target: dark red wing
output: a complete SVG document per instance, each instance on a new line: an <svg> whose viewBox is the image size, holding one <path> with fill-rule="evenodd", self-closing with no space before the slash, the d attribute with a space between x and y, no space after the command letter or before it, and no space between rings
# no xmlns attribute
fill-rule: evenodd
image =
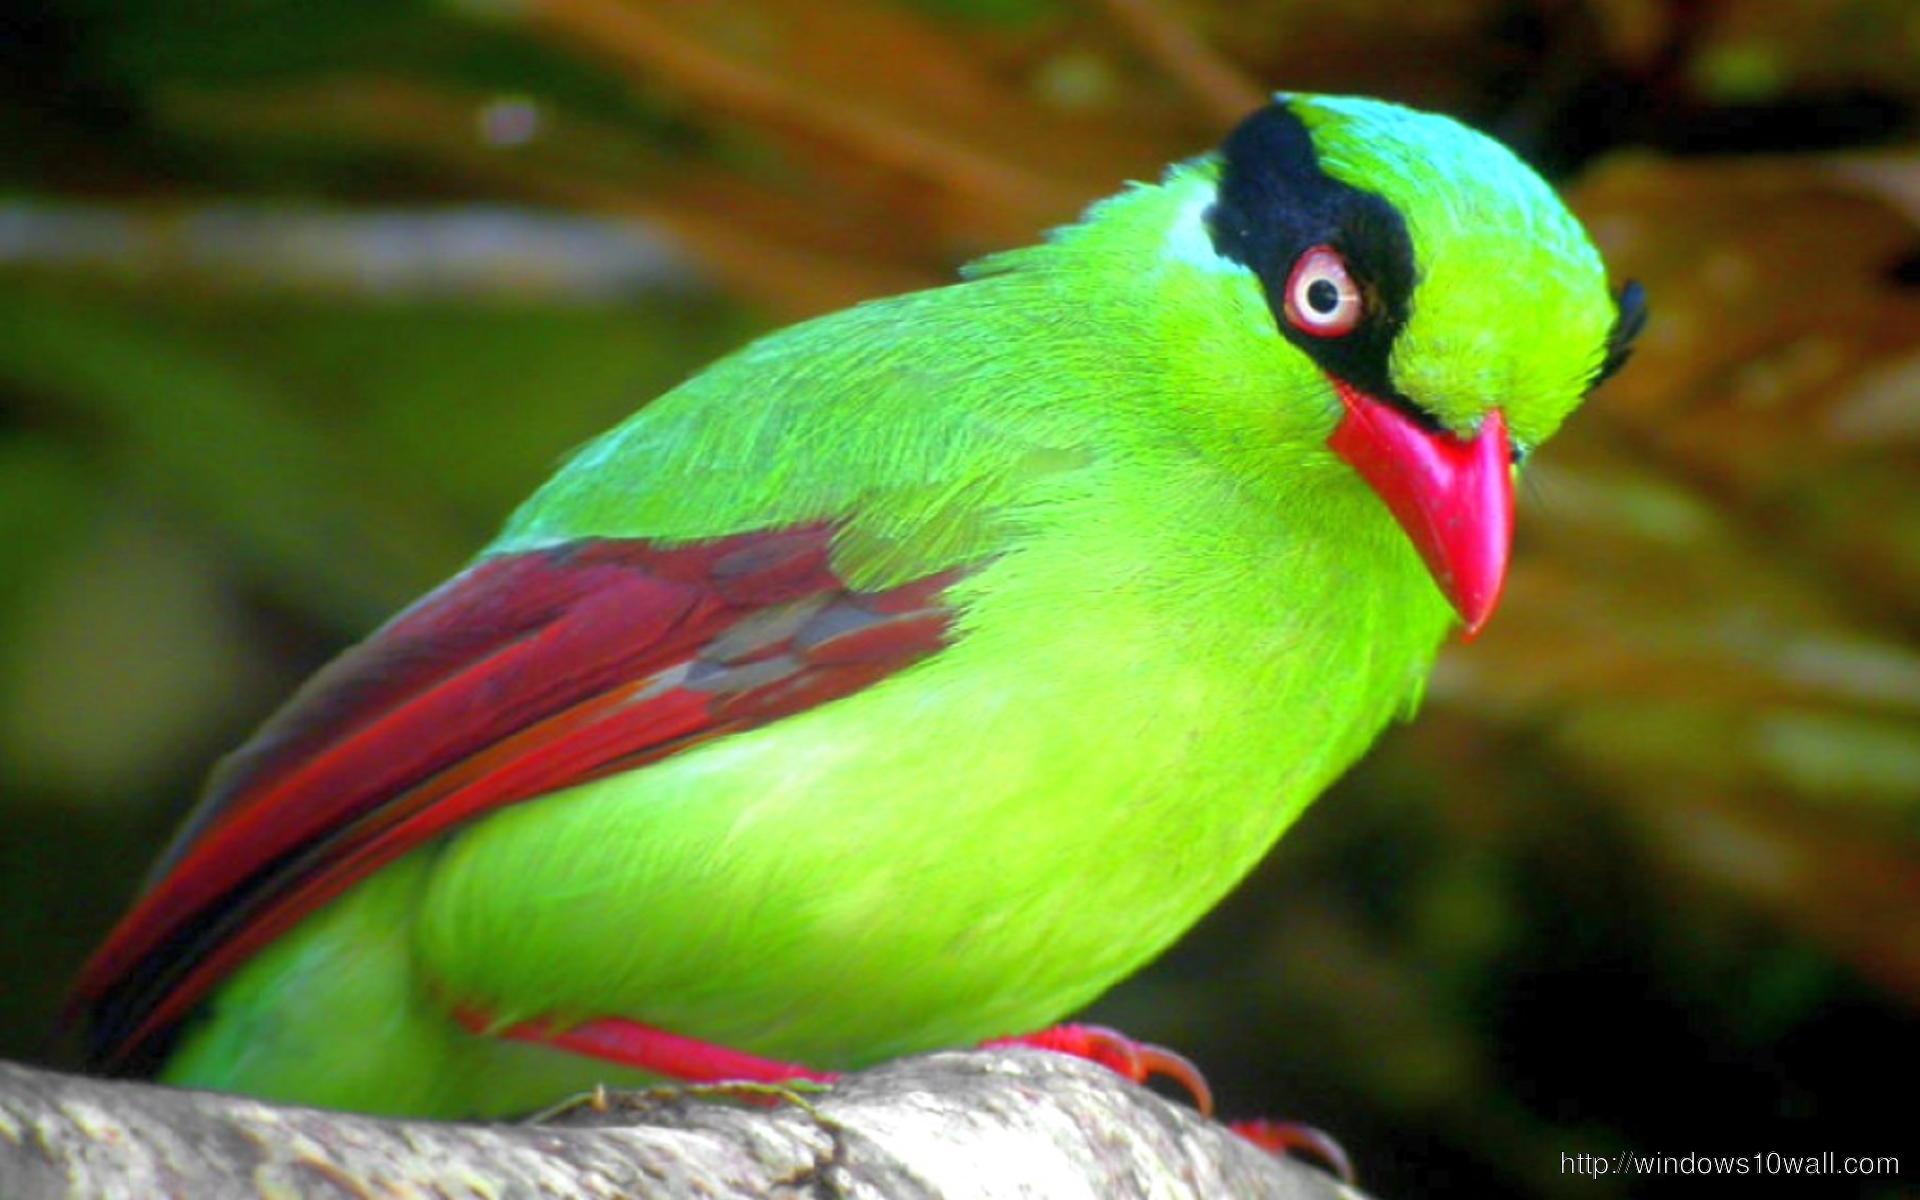
<svg viewBox="0 0 1920 1200"><path fill-rule="evenodd" d="M600 540L482 560L316 675L258 735L215 773L207 797L162 863L153 884L84 969L74 995L90 1014L90 1048L100 1066L124 1066L179 1020L220 980L280 933L372 871L459 822L518 801L664 757L692 744L851 693L940 649L950 616L938 599L952 572L875 594L852 591L828 564L829 528L809 527L671 547L630 540Z"/></svg>

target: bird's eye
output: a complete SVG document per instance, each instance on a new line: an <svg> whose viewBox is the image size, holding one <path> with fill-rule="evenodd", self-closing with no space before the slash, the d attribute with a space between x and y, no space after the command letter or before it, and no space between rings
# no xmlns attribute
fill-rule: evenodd
<svg viewBox="0 0 1920 1200"><path fill-rule="evenodd" d="M1296 329L1311 336L1327 338L1345 335L1358 325L1364 305L1362 294L1348 273L1343 257L1330 246L1322 245L1307 249L1295 263L1287 280L1284 301L1284 315Z"/></svg>

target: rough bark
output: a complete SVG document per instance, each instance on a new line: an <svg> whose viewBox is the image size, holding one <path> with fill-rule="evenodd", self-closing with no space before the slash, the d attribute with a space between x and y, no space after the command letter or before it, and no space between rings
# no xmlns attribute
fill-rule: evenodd
<svg viewBox="0 0 1920 1200"><path fill-rule="evenodd" d="M902 1061L848 1078L828 1090L673 1089L609 1096L532 1124L456 1124L371 1118L135 1083L89 1079L0 1063L0 1198L26 1200L60 1197L487 1197L624 1197L1075 1198L1176 1200L1183 1197L1326 1198L1357 1195L1308 1164L1274 1159L1219 1126L1085 1062L1042 1051L945 1053Z"/></svg>

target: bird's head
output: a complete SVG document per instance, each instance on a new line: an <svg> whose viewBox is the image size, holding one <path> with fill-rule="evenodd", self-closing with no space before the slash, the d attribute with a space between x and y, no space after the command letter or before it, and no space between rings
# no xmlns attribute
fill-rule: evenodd
<svg viewBox="0 0 1920 1200"><path fill-rule="evenodd" d="M1176 255L1198 260L1261 321L1259 335L1290 361L1312 363L1326 448L1365 482L1395 518L1470 634L1478 631L1495 607L1504 579L1511 535L1514 474L1524 457L1553 433L1592 388L1621 363L1644 318L1638 286L1610 292L1604 266L1583 229L1546 184L1505 147L1451 120L1372 100L1282 94L1239 126L1184 182L1197 189Z"/></svg>

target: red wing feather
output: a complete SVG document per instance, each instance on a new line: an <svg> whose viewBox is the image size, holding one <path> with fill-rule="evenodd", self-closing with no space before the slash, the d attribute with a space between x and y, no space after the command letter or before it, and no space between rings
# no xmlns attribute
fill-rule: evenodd
<svg viewBox="0 0 1920 1200"><path fill-rule="evenodd" d="M455 825L500 807L664 757L701 740L757 725L858 690L935 652L942 646L950 615L937 599L953 572L874 594L852 591L828 564L829 528L810 527L669 547L636 540L592 541L482 560L327 667L213 776L207 796L160 865L153 884L84 969L74 995L90 1012L90 1046L97 1063L114 1067L151 1057L157 1041L233 969L309 913L379 867Z"/></svg>

